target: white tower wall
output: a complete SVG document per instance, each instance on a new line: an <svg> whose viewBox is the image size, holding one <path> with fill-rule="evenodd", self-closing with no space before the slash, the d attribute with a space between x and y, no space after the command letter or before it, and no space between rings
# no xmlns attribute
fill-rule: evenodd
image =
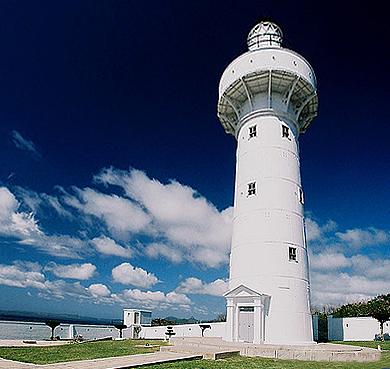
<svg viewBox="0 0 390 369"><path fill-rule="evenodd" d="M303 211L303 193L301 183L298 138L299 134L305 131L317 112L317 98L314 72L306 61L296 53L283 48L275 41L282 33L274 23L262 22L255 30L256 45L248 40L250 51L239 57L228 66L221 79L218 115L227 133L233 134L237 140L235 195L233 229L230 262L230 290L226 295L228 302L228 326L230 330L229 338L233 341L247 341L273 343L312 343L313 339L310 305L308 268Z"/></svg>

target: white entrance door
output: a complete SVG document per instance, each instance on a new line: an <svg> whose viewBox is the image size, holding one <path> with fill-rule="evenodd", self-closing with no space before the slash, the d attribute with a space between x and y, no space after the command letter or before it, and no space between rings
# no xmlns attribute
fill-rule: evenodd
<svg viewBox="0 0 390 369"><path fill-rule="evenodd" d="M239 316L238 329L239 341L249 342L253 342L254 338L254 307L239 307Z"/></svg>

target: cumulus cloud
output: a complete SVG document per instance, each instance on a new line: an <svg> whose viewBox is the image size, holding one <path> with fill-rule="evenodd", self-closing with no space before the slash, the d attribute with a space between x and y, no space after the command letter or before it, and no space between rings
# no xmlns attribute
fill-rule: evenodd
<svg viewBox="0 0 390 369"><path fill-rule="evenodd" d="M39 229L37 222L35 220L33 213L19 212L19 203L11 192L6 187L0 187L0 233L5 236L16 237L14 238L22 239L36 235L41 235L42 233Z"/></svg>
<svg viewBox="0 0 390 369"><path fill-rule="evenodd" d="M86 214L92 215L102 220L105 224L110 234L115 237L120 239L127 240L132 233L147 232L148 226L150 222L150 217L143 211L141 207L130 200L113 194L109 195L101 193L90 188L84 189L76 189L78 197L68 197L66 200L68 204L77 208Z"/></svg>
<svg viewBox="0 0 390 369"><path fill-rule="evenodd" d="M148 272L143 269L138 267L134 267L128 263L123 263L116 267L112 271L112 276L115 282L120 283L126 285L132 285L136 287L145 288L149 288L160 282L157 277L153 274Z"/></svg>
<svg viewBox="0 0 390 369"><path fill-rule="evenodd" d="M39 157L40 157L40 155L35 146L34 142L23 137L18 131L14 130L13 129L11 133L13 141L13 142L17 148L21 150L28 151Z"/></svg>
<svg viewBox="0 0 390 369"><path fill-rule="evenodd" d="M6 187L0 187L0 235L4 237L8 237L20 244L34 247L41 250L46 253L60 257L65 257L78 258L89 251L89 244L84 240L66 235L48 235L43 232L36 221L34 213L21 211L19 210L20 204L12 193Z"/></svg>
<svg viewBox="0 0 390 369"><path fill-rule="evenodd" d="M211 267L216 267L228 262L228 254L230 250L232 215L232 207L221 211L190 187L181 184L173 180L166 185L154 179L150 179L144 172L138 170L122 171L110 168L102 171L99 175L95 176L95 182L103 184L107 186L112 185L121 187L127 197L138 204L149 216L151 229L153 228L156 241L146 246L146 254L152 257L162 256L172 261L177 262L184 260L202 264Z"/></svg>
<svg viewBox="0 0 390 369"><path fill-rule="evenodd" d="M46 278L44 274L41 266L37 263L19 261L15 261L12 265L0 265L0 284L20 288L33 288L38 290L38 296L47 299L63 299L67 296L79 298L91 298L92 294L78 282L72 283L68 283L62 280L57 280L51 281Z"/></svg>
<svg viewBox="0 0 390 369"><path fill-rule="evenodd" d="M88 287L88 291L93 295L99 297L107 297L111 295L111 293L107 286L103 285L105 284L93 284Z"/></svg>
<svg viewBox="0 0 390 369"><path fill-rule="evenodd" d="M50 262L44 269L45 271L49 271L56 276L62 278L70 279L87 280L91 278L96 272L96 266L90 263L81 264L59 265L54 262Z"/></svg>
<svg viewBox="0 0 390 369"><path fill-rule="evenodd" d="M322 225L308 216L306 222L307 230L310 267L312 304L316 306L327 305L337 305L371 298L382 293L387 293L390 289L390 262L387 251L390 243L390 231L373 228L362 229L358 228L342 231L337 231L338 227L332 220ZM375 246L375 254L372 253L372 246Z"/></svg>
<svg viewBox="0 0 390 369"><path fill-rule="evenodd" d="M180 310L189 311L192 302L186 295L173 291L165 294L164 292L160 291L147 291L145 292L138 289L127 289L129 290L124 290L121 294L116 296L117 300L123 305L131 304L133 306L137 306L149 309L153 309L160 310L180 308Z"/></svg>
<svg viewBox="0 0 390 369"><path fill-rule="evenodd" d="M119 304L126 307L130 305L142 308L147 308L159 310L172 309L177 309L188 311L193 303L185 294L174 291L166 293L159 291L142 291L138 288L134 289L126 289L118 293L113 293L105 284L99 283L92 284L87 287L83 286L79 281L70 283L62 279L49 280L44 273L45 271L56 272L60 278L74 278L76 272L81 273L84 277L79 279L86 280L95 267L90 264L74 265L65 266L51 263L43 269L39 263L35 263L20 261L16 261L10 265L0 264L0 284L13 287L24 288L32 288L37 290L37 294L40 298L50 300L55 299L60 300L64 300L69 297L82 301L87 300L98 304L102 303L111 305L115 304ZM146 278L147 282L142 283L156 284L157 278L139 268L133 268L134 274L139 273L138 278Z"/></svg>
<svg viewBox="0 0 390 369"><path fill-rule="evenodd" d="M326 251L318 254L312 254L310 258L310 266L312 270L320 271L320 270L324 271L331 270L339 270L351 266L351 260L344 255L344 254L331 251Z"/></svg>
<svg viewBox="0 0 390 369"><path fill-rule="evenodd" d="M201 294L217 296L222 296L228 289L228 282L221 279L218 279L210 283L205 283L201 280L194 277L190 277L180 283L180 285L176 288L176 292L188 294Z"/></svg>
<svg viewBox="0 0 390 369"><path fill-rule="evenodd" d="M57 186L58 195L40 194L21 188L16 189L18 196L23 199L23 208L29 207L33 212L28 213L19 210L19 204L15 197L8 189L4 188L0 192L0 199L4 199L0 213L0 218L5 220L0 225L0 234L19 238L19 244L32 246L52 255L62 257L80 258L92 252L121 257L130 258L141 254L151 258L163 258L175 263L188 261L192 263L215 268L227 263L230 247L233 209L230 207L221 211L190 187L173 180L166 184L150 178L144 172L137 170L122 171L111 168L104 170L94 178L95 183L102 184L106 187L106 193L90 188L81 189L74 187L68 191ZM72 236L55 232L51 235L41 229L35 220L36 214L41 215L41 220L50 214L47 209L54 211L60 218L72 223L72 229L79 228L79 237ZM118 188L122 190L122 195L118 194Z"/></svg>
<svg viewBox="0 0 390 369"><path fill-rule="evenodd" d="M390 279L371 279L366 276L354 275L347 273L318 273L314 272L311 276L312 290L312 304L316 306L328 304L334 305L338 305L350 302L356 302L364 299L368 299L374 296L390 290Z"/></svg>
<svg viewBox="0 0 390 369"><path fill-rule="evenodd" d="M169 260L174 263L178 263L183 261L183 257L182 252L181 252L175 248L169 246L163 243L152 243L148 245L147 245L145 249L145 254L151 258L157 259L161 256Z"/></svg>
<svg viewBox="0 0 390 369"><path fill-rule="evenodd" d="M45 277L39 264L35 263L27 262L17 261L10 265L6 265L0 264L0 284L8 286L23 288L32 287L32 288L45 289Z"/></svg>
<svg viewBox="0 0 390 369"><path fill-rule="evenodd" d="M123 247L115 242L114 240L106 236L102 235L100 237L92 239L91 242L96 249L99 253L107 255L118 256L128 258L132 258L136 252L129 247Z"/></svg>
<svg viewBox="0 0 390 369"><path fill-rule="evenodd" d="M368 246L380 245L388 243L390 240L390 232L376 229L374 228L370 228L366 230L358 229L347 230L345 233L337 232L336 235L341 241L346 243L348 246L358 250L363 247Z"/></svg>

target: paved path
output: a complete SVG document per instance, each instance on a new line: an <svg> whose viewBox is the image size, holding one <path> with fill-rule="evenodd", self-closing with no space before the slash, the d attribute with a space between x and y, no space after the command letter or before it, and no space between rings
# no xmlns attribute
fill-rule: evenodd
<svg viewBox="0 0 390 369"><path fill-rule="evenodd" d="M69 341L62 341L36 340L0 340L0 347L19 347L40 346L53 346L60 345L69 344Z"/></svg>
<svg viewBox="0 0 390 369"><path fill-rule="evenodd" d="M6 360L0 358L0 368L3 369L124 369L147 365L163 363L175 361L188 360L201 359L203 355L195 354L190 354L166 352L157 352L154 353L108 358L61 363L42 365L29 364Z"/></svg>

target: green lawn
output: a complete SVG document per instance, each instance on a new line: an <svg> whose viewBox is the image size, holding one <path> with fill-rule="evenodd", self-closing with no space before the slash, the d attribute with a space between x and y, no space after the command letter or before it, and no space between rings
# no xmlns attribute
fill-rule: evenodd
<svg viewBox="0 0 390 369"><path fill-rule="evenodd" d="M0 358L37 364L46 364L59 362L94 359L99 358L121 356L148 353L159 351L159 347L153 347L153 345L162 345L167 344L161 341L149 340L123 340L115 341L103 341L91 342L68 344L57 346L41 347L43 346L17 347L0 347ZM151 347L138 347L147 344L151 345Z"/></svg>
<svg viewBox="0 0 390 369"><path fill-rule="evenodd" d="M156 347L136 347L139 345L144 345L148 343L151 345L162 345L166 343L159 341L132 340L125 340L121 341L105 341L49 347L31 347L9 348L0 348L0 357L8 359L40 364L108 357L128 355L133 354L153 352L159 349ZM382 343L376 342L339 342L345 344L357 345L366 347L377 348L378 343L382 346L382 357L380 361L362 363L352 362L348 363L340 362L316 362L289 360L282 360L259 358L237 357L217 361L207 360L201 360L161 364L147 367L151 369L237 369L272 368L278 369L285 368L310 369L320 369L331 368L350 369L354 368L375 369L390 368L390 342Z"/></svg>

